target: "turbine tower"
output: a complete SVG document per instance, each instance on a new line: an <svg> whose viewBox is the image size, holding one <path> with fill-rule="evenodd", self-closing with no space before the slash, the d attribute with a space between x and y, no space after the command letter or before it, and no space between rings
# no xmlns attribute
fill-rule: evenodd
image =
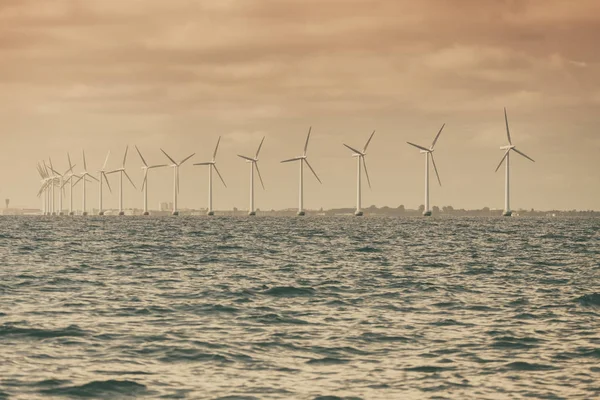
<svg viewBox="0 0 600 400"><path fill-rule="evenodd" d="M375 133L375 131L373 131L366 143L362 151L357 150L345 144L344 145L353 152L352 156L357 158L357 205L355 213L355 216L362 216L363 212L361 209L361 161L364 168L366 177L370 189L371 187L370 179L369 177L365 159L366 153L367 148Z"/></svg>
<svg viewBox="0 0 600 400"><path fill-rule="evenodd" d="M127 173L125 168L127 157L128 151L128 147L127 145L125 152L123 160L122 167L118 169L108 172L107 174L119 173L119 215L122 216L124 215L123 198L123 176L124 174L135 189L137 188L130 177Z"/></svg>
<svg viewBox="0 0 600 400"><path fill-rule="evenodd" d="M238 154L238 156L244 159L251 164L250 172L250 205L248 215L251 216L255 216L256 214L254 206L254 168L257 172L264 191L265 187L258 167L258 160L259 162L258 156L265 138L263 137L258 148L254 158L243 156Z"/></svg>
<svg viewBox="0 0 600 400"><path fill-rule="evenodd" d="M140 157L144 165L141 170L144 170L144 178L142 186L142 190L144 194L144 211L143 215L149 215L148 206L148 170L167 166L166 164L149 166L142 155L139 149L135 146L136 150Z"/></svg>
<svg viewBox="0 0 600 400"><path fill-rule="evenodd" d="M86 184L88 176L94 180L99 181L87 171L87 166L85 154L85 150L82 150L84 170L80 175L78 180L73 184L76 185L80 181L82 181L82 216L88 216L87 210L86 195Z"/></svg>
<svg viewBox="0 0 600 400"><path fill-rule="evenodd" d="M425 203L424 207L423 216L431 216L432 214L430 207L429 190L429 161L430 157L434 168L437 178L439 184L441 187L441 182L435 162L433 155L435 145L443 130L446 124L443 124L432 143L432 145L428 148L407 141L408 144L420 149L420 153L425 155L426 164L425 169Z"/></svg>
<svg viewBox="0 0 600 400"><path fill-rule="evenodd" d="M515 145L513 145L510 134L506 110L504 107L504 111L506 127L507 136L509 144L505 146L499 148L503 150L506 150L504 155L495 171L496 173L506 159L505 182L505 209L502 216L511 216L512 212L510 208L510 154L511 150L519 154L533 162L535 162L534 160L522 152L518 150Z"/></svg>
<svg viewBox="0 0 600 400"><path fill-rule="evenodd" d="M163 154L173 163L169 166L172 167L174 171L173 199L173 208L172 215L176 216L180 214L179 213L177 205L178 195L180 185L179 178L179 169L182 164L195 155L195 152L178 163L172 158L162 149Z"/></svg>
<svg viewBox="0 0 600 400"><path fill-rule="evenodd" d="M300 161L300 170L299 193L299 206L297 214L299 216L304 216L305 214L303 202L304 189L303 180L304 162L308 166L317 180L322 183L320 179L310 164L307 159L307 150L311 132L312 127L310 127L308 133L304 149L303 155L298 157L281 161L281 163L285 163L289 162Z"/></svg>
<svg viewBox="0 0 600 400"><path fill-rule="evenodd" d="M227 187L216 165L216 157L221 137L219 137L213 154L212 160L209 162L195 163L194 166L198 166L209 165L209 194L208 207L207 216L214 216L213 205L212 187L213 167L225 187Z"/></svg>
<svg viewBox="0 0 600 400"><path fill-rule="evenodd" d="M110 155L110 150L107 155L104 163L102 169L98 170L99 176L98 182L99 184L99 210L98 215L102 216L104 215L103 202L103 181L106 181L107 187L112 194L112 190L107 177L106 168L107 163Z"/></svg>

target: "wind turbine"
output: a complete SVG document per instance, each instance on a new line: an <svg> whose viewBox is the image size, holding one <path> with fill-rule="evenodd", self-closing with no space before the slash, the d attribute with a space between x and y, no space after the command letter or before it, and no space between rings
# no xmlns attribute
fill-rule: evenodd
<svg viewBox="0 0 600 400"><path fill-rule="evenodd" d="M420 149L420 154L425 154L426 158L425 175L425 203L424 207L423 216L431 216L432 214L430 207L429 194L429 162L430 156L438 181L438 182L441 187L441 182L435 162L433 155L434 148L436 143L442 132L446 124L444 123L435 137L433 141L431 146L428 148L409 142L406 143Z"/></svg>
<svg viewBox="0 0 600 400"><path fill-rule="evenodd" d="M142 168L144 171L144 178L142 186L142 190L144 193L144 215L149 215L148 206L148 170L167 166L166 164L149 166L142 155L139 149L135 146L136 150L140 157L144 165Z"/></svg>
<svg viewBox="0 0 600 400"><path fill-rule="evenodd" d="M304 216L305 212L303 206L303 197L304 191L303 178L304 162L308 166L314 175L317 180L321 183L321 181L307 159L307 149L310 137L312 127L310 127L308 133L304 149L303 155L298 157L281 161L281 163L285 163L289 162L300 161L300 172L299 195L299 208L297 214L299 216Z"/></svg>
<svg viewBox="0 0 600 400"><path fill-rule="evenodd" d="M177 207L177 203L179 188L180 187L179 180L179 167L189 159L195 155L195 152L178 163L172 158L162 149L161 150L169 160L173 163L170 167L172 167L174 171L174 175L173 198L173 208L172 215L176 216L180 214Z"/></svg>
<svg viewBox="0 0 600 400"><path fill-rule="evenodd" d="M48 215L56 215L55 210L55 202L54 204L55 198L54 185L56 177L54 174L52 167L49 168L45 161L43 161L44 167L45 170L48 176L49 188L50 186L49 195L49 206ZM51 173L47 171L52 171L52 175ZM50 164L51 164L51 160L49 159Z"/></svg>
<svg viewBox="0 0 600 400"><path fill-rule="evenodd" d="M535 162L534 160L522 152L516 149L516 147L512 142L510 134L506 110L506 108L504 108L505 121L506 125L507 136L509 144L505 146L499 148L506 151L498 166L495 171L496 173L506 159L505 182L505 209L502 216L511 216L512 212L510 208L510 189L509 185L510 181L510 154L511 150L512 150L533 162Z"/></svg>
<svg viewBox="0 0 600 400"><path fill-rule="evenodd" d="M344 145L353 152L353 157L357 157L357 207L355 212L355 216L362 216L363 212L361 209L361 160L365 171L366 178L370 189L371 185L365 160L366 152L371 140L375 133L375 131L373 131L366 143L362 151L357 150L345 144Z"/></svg>
<svg viewBox="0 0 600 400"><path fill-rule="evenodd" d="M85 150L82 150L84 170L80 175L78 180L73 184L76 185L80 181L82 181L82 216L87 216L88 215L86 207L86 182L88 176L94 180L99 181L87 171L87 166L85 154Z"/></svg>
<svg viewBox="0 0 600 400"><path fill-rule="evenodd" d="M209 196L207 216L214 216L213 206L212 186L212 176L213 168L217 173L224 186L227 187L216 165L216 157L221 137L219 137L213 155L211 162L194 163L195 166L199 166L208 165L209 167Z"/></svg>
<svg viewBox="0 0 600 400"><path fill-rule="evenodd" d="M127 145L125 152L123 160L122 167L118 169L108 172L107 174L119 173L120 177L119 184L119 215L122 216L124 215L123 200L123 175L125 175L134 188L138 189L137 188L130 177L127 173L125 168L127 157L128 151L128 147Z"/></svg>
<svg viewBox="0 0 600 400"><path fill-rule="evenodd" d="M47 171L43 169L40 163L38 161L37 168L38 172L41 178L41 186L38 192L37 196L40 197L43 195L42 208L42 215L47 215L49 207L48 196L48 191L49 179Z"/></svg>
<svg viewBox="0 0 600 400"><path fill-rule="evenodd" d="M75 178L79 176L73 173L74 166L71 162L71 161L69 153L67 153L68 158L69 168L68 172L64 175L68 175L66 179L63 182L61 189L63 189L65 185L68 181L70 185L69 198L70 198L69 205L69 215L74 215L73 206L73 188L75 184L73 181L74 177Z"/></svg>
<svg viewBox="0 0 600 400"><path fill-rule="evenodd" d="M99 211L98 215L102 216L104 215L103 204L103 181L106 181L107 187L112 194L112 190L107 177L106 168L107 163L110 155L110 150L107 155L104 163L102 169L98 170L99 176L98 182L99 186Z"/></svg>
<svg viewBox="0 0 600 400"><path fill-rule="evenodd" d="M248 215L251 216L255 216L256 214L254 207L254 169L256 168L263 190L265 189L264 185L258 166L258 160L259 162L258 156L265 138L263 137L258 148L254 158L249 157L245 156L239 155L238 156L244 159L251 164L250 185L250 205Z"/></svg>
<svg viewBox="0 0 600 400"><path fill-rule="evenodd" d="M64 215L63 200L63 194L65 179L65 175L72 173L73 166L71 166L62 174L58 172L53 168L51 160L50 161L50 168L55 175L59 177L58 179L59 195L59 208L58 215L61 215L60 216Z"/></svg>

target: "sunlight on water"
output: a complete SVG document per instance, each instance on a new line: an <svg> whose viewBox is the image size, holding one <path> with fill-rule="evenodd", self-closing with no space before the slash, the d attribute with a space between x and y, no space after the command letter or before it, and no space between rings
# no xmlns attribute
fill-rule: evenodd
<svg viewBox="0 0 600 400"><path fill-rule="evenodd" d="M566 219L279 218L17 218L0 218L0 398L29 399L52 397L228 398L373 399L414 398L593 398L600 395L600 220Z"/></svg>

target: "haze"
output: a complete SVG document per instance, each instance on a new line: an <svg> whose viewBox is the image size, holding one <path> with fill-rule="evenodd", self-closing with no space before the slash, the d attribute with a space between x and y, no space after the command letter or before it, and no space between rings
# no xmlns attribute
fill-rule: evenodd
<svg viewBox="0 0 600 400"><path fill-rule="evenodd" d="M504 173L493 173L506 143L502 108L506 105L514 144L536 160L535 164L516 156L511 160L513 209L600 209L600 52L596 49L600 31L600 3L595 0L484 1L312 0L127 0L1 0L0 11L0 196L21 207L39 207L36 162L51 157L58 170L65 170L67 150L81 171L81 148L86 150L90 172L99 170L108 150L112 151L109 168L118 168L126 144L139 146L150 163L166 162L158 147L179 159L196 151L193 162L209 161L218 136L223 136L217 162L229 188L215 184L215 209L248 208L248 166L235 154L253 154L262 136L266 135L260 165L267 190L257 189L256 206L261 209L297 207L297 165L279 164L281 160L300 155L309 125L313 127L309 156L324 185L306 175L306 208L352 207L355 200L355 162L342 142L361 147L373 129L377 130L367 157L373 189L363 191L363 205L417 207L423 203L423 157L405 141L428 145L444 121L447 125L435 151L443 186L438 188L432 178L432 205L460 208L503 207ZM188 165L182 166L180 207L198 208L207 206L207 169ZM171 199L172 171L166 168L153 174L149 206ZM141 163L136 153L131 151L127 169L141 187ZM142 206L142 194L126 186L126 208ZM88 192L89 206L96 206L96 184ZM116 208L117 195L106 196L105 207ZM74 199L80 204L79 190Z"/></svg>

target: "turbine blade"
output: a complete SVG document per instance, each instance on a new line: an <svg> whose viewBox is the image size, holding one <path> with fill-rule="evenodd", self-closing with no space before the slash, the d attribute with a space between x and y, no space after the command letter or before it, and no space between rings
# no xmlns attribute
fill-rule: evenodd
<svg viewBox="0 0 600 400"><path fill-rule="evenodd" d="M179 167L181 165L191 158L196 154L194 153L184 159L179 163Z"/></svg>
<svg viewBox="0 0 600 400"><path fill-rule="evenodd" d="M215 161L218 149L221 138L219 135L219 137L214 151L212 160L213 162Z"/></svg>
<svg viewBox="0 0 600 400"><path fill-rule="evenodd" d="M93 175L87 174L85 174L94 180L98 182L99 180L95 177Z"/></svg>
<svg viewBox="0 0 600 400"><path fill-rule="evenodd" d="M254 162L255 160L249 157L248 157L241 155L238 154L238 157L240 157L244 159L249 161Z"/></svg>
<svg viewBox="0 0 600 400"><path fill-rule="evenodd" d="M509 151L510 153L510 148L509 150L507 150L502 158L495 171L496 173L508 155Z"/></svg>
<svg viewBox="0 0 600 400"><path fill-rule="evenodd" d="M309 127L309 129L306 141L304 148L304 152L303 155L306 156L307 152L308 145L311 133L312 127Z"/></svg>
<svg viewBox="0 0 600 400"><path fill-rule="evenodd" d="M130 177L127 173L128 172L124 171L123 172L134 188L137 189L136 185L134 183Z"/></svg>
<svg viewBox="0 0 600 400"><path fill-rule="evenodd" d="M445 126L445 123L444 123L436 136L430 148L432 150L433 150L435 145Z"/></svg>
<svg viewBox="0 0 600 400"><path fill-rule="evenodd" d="M85 152L86 151L82 150L83 156L84 171L87 171L87 165L86 161Z"/></svg>
<svg viewBox="0 0 600 400"><path fill-rule="evenodd" d="M147 169L151 169L158 168L166 167L169 165L163 164L161 165L154 165L147 167Z"/></svg>
<svg viewBox="0 0 600 400"><path fill-rule="evenodd" d="M215 164L213 164L213 166L218 175L222 182L225 187L227 188L227 186L224 180Z"/></svg>
<svg viewBox="0 0 600 400"><path fill-rule="evenodd" d="M362 155L363 153L353 148L346 144L342 144L346 147L355 153L355 154Z"/></svg>
<svg viewBox="0 0 600 400"><path fill-rule="evenodd" d="M293 162L294 161L300 160L303 158L301 157L296 157L294 158L281 161L281 163Z"/></svg>
<svg viewBox="0 0 600 400"><path fill-rule="evenodd" d="M255 158L257 159L263 144L265 138L264 135L257 150Z"/></svg>
<svg viewBox="0 0 600 400"><path fill-rule="evenodd" d="M83 178L83 176L82 176L78 177L78 178L73 185L74 186L76 186Z"/></svg>
<svg viewBox="0 0 600 400"><path fill-rule="evenodd" d="M192 165L199 166L210 165L214 163L212 162L203 162L201 163L195 163Z"/></svg>
<svg viewBox="0 0 600 400"><path fill-rule="evenodd" d="M428 149L422 146L414 144L415 143L407 142L408 144L425 151L429 152L431 150L429 149Z"/></svg>
<svg viewBox="0 0 600 400"><path fill-rule="evenodd" d="M110 154L110 151L109 151L106 157L104 164L102 168L102 170L105 170Z"/></svg>
<svg viewBox="0 0 600 400"><path fill-rule="evenodd" d="M375 129L370 136L363 149L363 153L365 153L375 133Z"/></svg>
<svg viewBox="0 0 600 400"><path fill-rule="evenodd" d="M434 167L434 170L436 174L438 181L439 185L442 186L440 178L436 165L433 155L433 153L432 152L431 157L432 163Z"/></svg>
<svg viewBox="0 0 600 400"><path fill-rule="evenodd" d="M68 161L71 171L73 167L74 168L74 166L73 166L70 158L70 154L68 153L67 152L68 160Z"/></svg>
<svg viewBox="0 0 600 400"><path fill-rule="evenodd" d="M370 188L371 188L371 184L367 168L366 161L364 156L361 156L365 172L366 178L367 176L367 180L369 187Z"/></svg>
<svg viewBox="0 0 600 400"><path fill-rule="evenodd" d="M510 145L512 145L512 142L509 129L509 124L508 124L506 108L504 108L505 120L506 124L506 128L508 140Z"/></svg>
<svg viewBox="0 0 600 400"><path fill-rule="evenodd" d="M145 166L147 167L148 165L146 161L142 155L140 151L137 146L135 146L136 150L142 161L144 165Z"/></svg>
<svg viewBox="0 0 600 400"><path fill-rule="evenodd" d="M261 176L260 171L258 167L258 163L256 162L253 163L256 168L261 184L263 188L264 191L265 189L265 188L262 177Z"/></svg>
<svg viewBox="0 0 600 400"><path fill-rule="evenodd" d="M515 148L513 148L514 151L528 159L533 162L536 162L533 159L522 152L520 151Z"/></svg>
<svg viewBox="0 0 600 400"><path fill-rule="evenodd" d="M322 184L322 182L310 164L307 159L304 159L304 160L314 175L317 180Z"/></svg>
<svg viewBox="0 0 600 400"><path fill-rule="evenodd" d="M105 173L102 173L101 179L103 177L105 181L110 192L111 193L112 193L112 189L109 182L107 177Z"/></svg>
<svg viewBox="0 0 600 400"><path fill-rule="evenodd" d="M127 156L128 154L128 150L129 146L127 144L123 160L123 168L125 168Z"/></svg>
<svg viewBox="0 0 600 400"><path fill-rule="evenodd" d="M173 160L175 159L171 158L162 148L160 149L171 162L176 165L177 163Z"/></svg>

